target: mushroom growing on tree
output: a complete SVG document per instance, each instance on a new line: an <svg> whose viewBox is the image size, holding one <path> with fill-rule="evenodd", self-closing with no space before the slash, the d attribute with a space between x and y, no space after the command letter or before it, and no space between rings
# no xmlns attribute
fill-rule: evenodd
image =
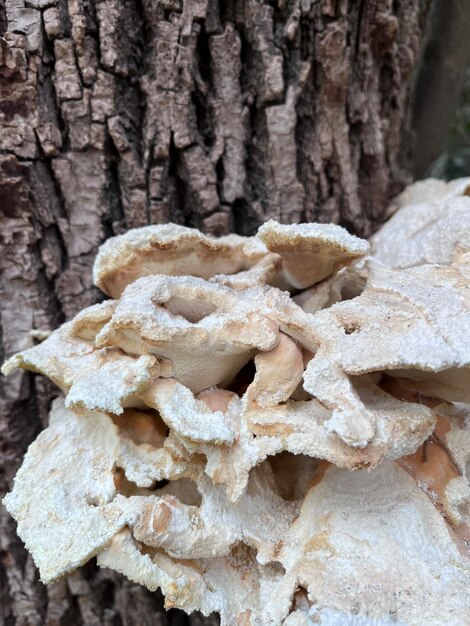
<svg viewBox="0 0 470 626"><path fill-rule="evenodd" d="M54 402L49 425L31 445L4 504L18 523L18 530L47 584L75 570L96 555L99 566L113 569L153 591L162 589L167 607L220 613L222 625L256 626L326 624L466 625L470 609L470 333L470 215L469 180L443 185L430 181L411 186L395 202L396 212L368 244L335 225L309 224L287 226L271 221L260 228L259 237L208 237L195 230L171 225L141 228L104 243L95 264L95 282L115 299L88 308L37 345L13 356L2 368L6 375L18 366L46 375L65 395Z"/></svg>

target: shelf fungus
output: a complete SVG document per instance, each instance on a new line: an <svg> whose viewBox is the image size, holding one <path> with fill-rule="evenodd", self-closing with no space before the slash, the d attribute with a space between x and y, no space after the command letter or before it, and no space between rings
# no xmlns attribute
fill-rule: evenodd
<svg viewBox="0 0 470 626"><path fill-rule="evenodd" d="M167 607L220 614L224 626L294 626L350 624L354 626L468 624L470 608L470 183L466 179L449 183L428 180L410 187L391 204L391 219L366 243L338 226L320 224L282 225L269 220L254 237L210 237L190 228L170 224L134 230L106 242L99 251L94 270L95 284L113 298L88 308L37 343L10 358L3 366L4 375L19 367L49 377L64 394L53 402L49 425L31 445L4 504L18 523L18 533L38 565L42 581L49 584L95 557L100 567L113 569L153 591L161 587Z"/></svg>

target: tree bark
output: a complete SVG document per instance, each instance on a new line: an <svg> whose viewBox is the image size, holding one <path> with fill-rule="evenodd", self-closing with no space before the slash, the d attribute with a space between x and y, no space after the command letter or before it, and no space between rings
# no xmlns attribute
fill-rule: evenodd
<svg viewBox="0 0 470 626"><path fill-rule="evenodd" d="M367 237L384 219L387 202L409 179L404 163L408 134L406 123L412 74L418 62L427 3L417 0L10 0L0 0L0 236L2 359L34 343L34 330L52 329L101 296L92 285L91 268L98 246L105 238L134 227L171 221L197 227L217 236L231 231L251 235L264 220L337 222ZM0 621L9 626L46 625L52 626L214 624L217 618L185 617L179 611L162 612L162 598L91 564L47 590L39 581L33 564L16 535L13 522L2 507L0 511ZM1 380L0 493L6 492L29 444L46 423L48 408L56 391L43 378L20 372Z"/></svg>

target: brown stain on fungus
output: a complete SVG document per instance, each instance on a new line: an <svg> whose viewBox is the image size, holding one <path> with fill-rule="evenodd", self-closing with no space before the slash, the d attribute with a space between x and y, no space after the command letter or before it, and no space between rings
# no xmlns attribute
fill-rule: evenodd
<svg viewBox="0 0 470 626"><path fill-rule="evenodd" d="M434 432L412 455L408 455L397 460L398 464L414 478L419 488L425 492L442 515L447 523L450 536L463 556L470 558L470 527L466 524L459 524L449 506L446 494L446 490L449 484L454 479L463 476L446 444L446 434L451 430L448 420L438 415Z"/></svg>

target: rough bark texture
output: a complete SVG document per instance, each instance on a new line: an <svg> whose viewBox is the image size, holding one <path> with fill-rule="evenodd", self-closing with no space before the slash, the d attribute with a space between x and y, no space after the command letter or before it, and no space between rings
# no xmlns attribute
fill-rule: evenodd
<svg viewBox="0 0 470 626"><path fill-rule="evenodd" d="M2 358L33 343L32 329L51 329L100 297L91 284L91 264L102 239L130 228L169 220L199 227L210 233L253 233L259 224L271 216L283 222L315 220L340 222L359 234L368 235L384 217L387 199L402 187L407 175L401 170L403 128L412 72L418 62L425 7L419 0L113 0L5 0L0 0L0 241ZM215 624L215 618L186 617L176 611L163 614L161 597L91 565L47 590L39 581L33 564L15 533L14 523L0 507L0 623L18 626L44 624L53 626ZM0 383L2 419L0 423L0 493L7 489L29 443L44 425L54 389L41 378L19 372Z"/></svg>

